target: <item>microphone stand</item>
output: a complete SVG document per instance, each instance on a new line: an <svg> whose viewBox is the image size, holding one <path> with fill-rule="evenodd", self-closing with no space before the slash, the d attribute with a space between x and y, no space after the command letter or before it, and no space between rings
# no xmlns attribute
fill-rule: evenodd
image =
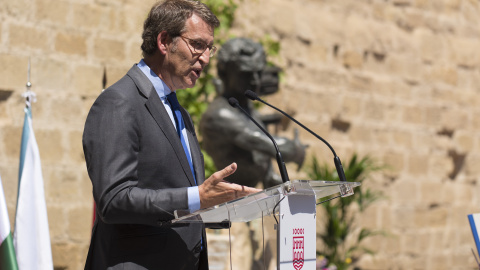
<svg viewBox="0 0 480 270"><path fill-rule="evenodd" d="M270 107L278 111L291 120L306 130L311 134L323 142L329 147L332 152L334 156L334 162L340 181L346 181L346 179L342 164L339 157L337 155L332 147L328 142L318 135L305 126L289 115L283 111L259 98L257 94L251 90L247 90L246 92L245 90L245 96L252 100L257 100Z"/></svg>
<svg viewBox="0 0 480 270"><path fill-rule="evenodd" d="M256 124L263 133L268 136L273 143L276 150L276 158L280 173L283 183L285 183L289 181L289 179L285 164L282 157L277 144L273 137L255 120L254 120L246 110L240 106L238 100L232 97L228 99L229 104L233 107L240 109L254 124Z"/></svg>

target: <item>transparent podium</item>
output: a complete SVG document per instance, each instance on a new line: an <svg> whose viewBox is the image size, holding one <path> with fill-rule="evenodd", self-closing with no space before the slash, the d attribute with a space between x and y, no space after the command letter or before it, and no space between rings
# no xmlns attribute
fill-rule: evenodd
<svg viewBox="0 0 480 270"><path fill-rule="evenodd" d="M353 189L361 184L357 182L294 180L285 183L242 198L209 208L199 210L195 212L175 211L175 218L171 223L193 223L197 222L208 223L237 222L247 222L265 216L273 215L276 221L277 241L277 270L293 269L315 270L316 266L316 204L321 203L321 199L338 193L338 196L333 198L349 196L353 194Z"/></svg>

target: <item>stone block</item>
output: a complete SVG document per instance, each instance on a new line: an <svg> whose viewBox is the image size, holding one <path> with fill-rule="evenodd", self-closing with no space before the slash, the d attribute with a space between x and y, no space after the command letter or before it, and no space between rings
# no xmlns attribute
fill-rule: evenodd
<svg viewBox="0 0 480 270"><path fill-rule="evenodd" d="M98 29L109 29L110 23L108 13L108 8L101 5L90 3L72 3L73 16L72 20L74 26L79 26L84 29L91 29L89 30Z"/></svg>
<svg viewBox="0 0 480 270"><path fill-rule="evenodd" d="M387 205L383 205L379 207L380 221L380 226L381 230L385 230L388 233L390 233L391 229L393 226L393 216L391 210L389 206L392 202L392 201L389 197L386 199L381 199L382 201L384 200L388 200ZM384 194L385 196L389 196L390 192L385 192ZM390 237L387 234L387 238Z"/></svg>
<svg viewBox="0 0 480 270"><path fill-rule="evenodd" d="M431 153L430 156L429 160L430 164L430 176L439 179L444 179L449 175L451 174L454 168L454 165L452 159L447 156L443 155L443 153Z"/></svg>
<svg viewBox="0 0 480 270"><path fill-rule="evenodd" d="M362 228L376 229L378 228L379 214L380 208L375 205L373 205L356 215L357 219L358 226Z"/></svg>
<svg viewBox="0 0 480 270"><path fill-rule="evenodd" d="M50 49L50 39L48 31L39 27L31 27L22 25L14 24L10 24L9 29L9 45L13 48L33 49L42 51L43 52L48 52Z"/></svg>
<svg viewBox="0 0 480 270"><path fill-rule="evenodd" d="M424 77L425 77L425 81L428 81L434 84L437 83L442 83L454 86L456 86L458 81L458 74L456 69L450 66L433 66L425 70Z"/></svg>
<svg viewBox="0 0 480 270"><path fill-rule="evenodd" d="M438 205L445 201L444 187L442 185L440 181L432 181L426 180L420 182L420 192L421 204L424 205ZM449 191L453 193L453 190Z"/></svg>
<svg viewBox="0 0 480 270"><path fill-rule="evenodd" d="M88 248L88 244L82 243L83 244L75 243L63 242L52 242L52 257L55 270L56 269L80 269L84 268L85 261Z"/></svg>
<svg viewBox="0 0 480 270"><path fill-rule="evenodd" d="M55 51L71 55L75 55L86 56L87 54L87 38L85 35L68 33L62 32L64 33L57 33L55 40ZM75 75L78 76L78 74Z"/></svg>
<svg viewBox="0 0 480 270"><path fill-rule="evenodd" d="M80 164L84 165L85 159L83 151L82 138L83 132L81 131L73 131L69 133L68 137L69 141L68 154L73 165L74 164Z"/></svg>
<svg viewBox="0 0 480 270"><path fill-rule="evenodd" d="M415 232L411 232L407 233L404 233L402 236L401 247L400 251L404 254L411 254L415 256L418 256L421 252L422 254L422 250L420 250L420 240L426 240L424 239L420 239L422 235L421 233ZM423 252L425 251L424 249Z"/></svg>
<svg viewBox="0 0 480 270"><path fill-rule="evenodd" d="M390 131L386 128L373 128L372 133L372 137L374 142L378 145L386 146L391 145L392 141L392 135Z"/></svg>
<svg viewBox="0 0 480 270"><path fill-rule="evenodd" d="M74 97L64 99L60 98L55 99L52 101L52 105L55 109L51 111L51 116L56 120L55 125L64 129L78 129L84 126L86 117L85 113L84 113L80 98L73 96Z"/></svg>
<svg viewBox="0 0 480 270"><path fill-rule="evenodd" d="M390 78L375 78L372 88L375 94L383 96L386 99L397 99L402 100L407 99L411 99L412 95L414 94L415 88L401 80L394 79ZM382 69L386 69L383 66Z"/></svg>
<svg viewBox="0 0 480 270"><path fill-rule="evenodd" d="M362 111L365 106L364 101L357 96L348 95L344 95L343 98L341 105L341 111L340 116L341 116L348 119L349 118L355 118L359 117Z"/></svg>
<svg viewBox="0 0 480 270"><path fill-rule="evenodd" d="M64 159L64 155L65 149L62 142L62 135L60 130L54 130L38 129L34 131L37 142L43 166L50 164L61 164Z"/></svg>
<svg viewBox="0 0 480 270"><path fill-rule="evenodd" d="M429 256L429 259L427 259L429 269L433 269L444 270L452 269L449 265L450 257L447 255L449 254L433 254Z"/></svg>
<svg viewBox="0 0 480 270"><path fill-rule="evenodd" d="M430 156L421 154L417 154L411 153L408 159L408 172L413 175L416 176L427 176L429 171L429 161L428 163L429 157Z"/></svg>
<svg viewBox="0 0 480 270"><path fill-rule="evenodd" d="M432 88L432 98L436 101L443 102L441 103L446 103L451 102L458 99L458 94L459 96L458 90L457 92L455 88L445 87L439 87L437 86Z"/></svg>
<svg viewBox="0 0 480 270"><path fill-rule="evenodd" d="M127 66L124 65L120 66L107 66L107 77L108 75L107 83L107 87L111 86L112 85L119 80L124 76L125 76L128 71L133 65L133 62L130 66L130 64Z"/></svg>
<svg viewBox="0 0 480 270"><path fill-rule="evenodd" d="M407 81L415 84L422 81L421 75L423 72L423 66L419 59L415 57L410 55L394 54L389 54L389 57L385 60L385 64L386 72L392 76L397 76Z"/></svg>
<svg viewBox="0 0 480 270"><path fill-rule="evenodd" d="M49 203L47 207L47 212L50 232L50 236L51 242L58 241L62 241L66 240L67 236L67 227L65 221L67 217L65 213L65 207L56 205Z"/></svg>
<svg viewBox="0 0 480 270"><path fill-rule="evenodd" d="M36 88L38 93L40 90L47 92L51 92L57 94L58 91L63 92L71 90L70 81L71 71L68 63L68 59L60 61L49 58L32 58L31 71L32 75L32 83ZM39 92L36 97L39 98Z"/></svg>
<svg viewBox="0 0 480 270"><path fill-rule="evenodd" d="M445 113L446 109L442 106L434 104L430 105L425 106L426 114L426 122L430 125L436 126L440 126L442 124L443 114Z"/></svg>
<svg viewBox="0 0 480 270"><path fill-rule="evenodd" d="M66 1L60 0L36 0L35 3L36 10L35 17L37 21L47 21L60 24L60 25L64 25L67 23L67 19L69 15L70 4Z"/></svg>
<svg viewBox="0 0 480 270"><path fill-rule="evenodd" d="M342 63L345 68L352 69L361 69L363 64L363 59L362 54L356 51L346 51L342 56Z"/></svg>
<svg viewBox="0 0 480 270"><path fill-rule="evenodd" d="M367 100L369 101L365 101L365 106L364 111L365 109L365 115L364 113L365 118L370 119L374 121L381 121L383 120L385 116L385 112L388 111L388 105L382 100L371 98Z"/></svg>
<svg viewBox="0 0 480 270"><path fill-rule="evenodd" d="M88 240L91 234L92 225L93 217L93 201L90 207L80 207L69 209L68 214L68 233L69 239L75 242L81 242L88 243Z"/></svg>
<svg viewBox="0 0 480 270"><path fill-rule="evenodd" d="M64 169L56 169L54 170L46 170L44 173L44 177L46 185L45 193L46 192L47 201L54 203L67 204L75 203L83 200L84 198L80 196L79 187L79 183L78 174L76 171Z"/></svg>
<svg viewBox="0 0 480 270"><path fill-rule="evenodd" d="M328 52L328 48L322 44L321 44L318 42L314 42L310 45L309 54L310 58L313 63L321 63L326 61L327 59Z"/></svg>
<svg viewBox="0 0 480 270"><path fill-rule="evenodd" d="M471 192L477 192L478 188L473 191L468 192L467 190L468 186L464 185L465 187L457 191L452 189L450 192L454 193L457 200L457 197L460 201L458 202L454 200L446 202L453 202L449 210L449 217L448 222L449 228L459 228L466 229L470 230L470 227L465 225L469 222L467 217L469 214L478 213L478 209L472 201L472 200L469 201L459 198L464 195L471 198ZM464 241L458 241L462 243L468 242L469 239L464 239Z"/></svg>
<svg viewBox="0 0 480 270"><path fill-rule="evenodd" d="M141 40L141 34L143 30L143 24L147 16L150 9L154 2L148 3L148 1L143 2L136 2L133 4L124 4L122 10L118 13L114 15L115 19L112 23L111 31L129 32L135 34L135 39Z"/></svg>
<svg viewBox="0 0 480 270"><path fill-rule="evenodd" d="M372 142L373 134L372 135L372 130L369 126L364 126L352 125L349 130L348 134L352 141L356 143L368 144Z"/></svg>
<svg viewBox="0 0 480 270"><path fill-rule="evenodd" d="M472 38L464 38L456 37L450 39L453 61L459 66L473 68L478 67L480 62L480 52L477 50L480 46L480 41Z"/></svg>
<svg viewBox="0 0 480 270"><path fill-rule="evenodd" d="M432 229L435 228L444 229L446 226L448 218L448 210L446 207L439 205L441 206L435 206L416 210L415 213L414 223L417 228L428 228Z"/></svg>
<svg viewBox="0 0 480 270"><path fill-rule="evenodd" d="M475 145L474 138L471 133L463 130L461 130L455 132L453 139L457 150L462 153L467 153L473 150Z"/></svg>
<svg viewBox="0 0 480 270"><path fill-rule="evenodd" d="M426 120L426 111L424 107L423 106L411 105L406 105L399 108L403 110L403 121L406 123L419 125L420 124L424 124Z"/></svg>
<svg viewBox="0 0 480 270"><path fill-rule="evenodd" d="M80 196L84 202L92 201L93 203L93 198L92 185L89 177L87 171L86 166L83 166L82 170L81 170L79 186L80 184L79 192L80 190Z"/></svg>
<svg viewBox="0 0 480 270"><path fill-rule="evenodd" d="M392 196L392 200L396 203L398 203L404 206L413 206L417 204L420 196L418 186L419 185L415 178L411 180L399 180L395 182L392 186L392 193L388 196Z"/></svg>
<svg viewBox="0 0 480 270"><path fill-rule="evenodd" d="M295 9L292 3L283 1L271 9L268 17L275 32L277 32L281 34L288 35L287 33L292 33L296 32L295 25L296 25L295 20L296 16L295 15Z"/></svg>
<svg viewBox="0 0 480 270"><path fill-rule="evenodd" d="M334 87L337 89L341 89L348 84L348 79L346 74L341 71L334 69L310 69L306 70L296 66L292 69L294 78L300 82L311 81L315 85L315 89L319 89L319 86L326 87Z"/></svg>
<svg viewBox="0 0 480 270"><path fill-rule="evenodd" d="M9 54L0 53L0 63L2 63L0 66L0 80L2 89L16 89L23 88L26 83L27 79L28 57Z"/></svg>
<svg viewBox="0 0 480 270"><path fill-rule="evenodd" d="M105 60L116 61L122 61L125 59L126 51L125 46L125 42L117 40L100 38L97 38L94 42L94 53L95 57Z"/></svg>
<svg viewBox="0 0 480 270"><path fill-rule="evenodd" d="M471 154L467 155L465 162L465 171L468 176L472 176L479 175L480 173L480 166L477 165L480 164L480 155L477 153L469 153Z"/></svg>
<svg viewBox="0 0 480 270"><path fill-rule="evenodd" d="M0 11L4 11L1 13L7 14L13 17L21 18L25 18L29 17L32 12L34 8L35 7L31 4L31 0L26 0L10 1L7 0L0 2L1 4Z"/></svg>
<svg viewBox="0 0 480 270"><path fill-rule="evenodd" d="M472 254L472 253L465 252L460 254L458 253L451 254L450 263L451 261L451 268L466 269L472 268L472 266L477 265L475 258Z"/></svg>
<svg viewBox="0 0 480 270"><path fill-rule="evenodd" d="M131 63L133 66L133 63L137 63L143 58L142 54L141 45L141 40L129 44L129 48L127 50L126 60L124 61Z"/></svg>
<svg viewBox="0 0 480 270"><path fill-rule="evenodd" d="M451 130L463 129L466 127L470 127L469 114L470 113L463 108L448 107L445 111L444 116L443 114L442 121L443 127L444 127Z"/></svg>
<svg viewBox="0 0 480 270"><path fill-rule="evenodd" d="M51 124L50 113L52 108L50 107L51 103L51 99L45 96L42 92L38 91L34 91L37 95L37 101L31 105L32 121L33 129L36 130L40 127ZM17 117L24 116L24 114L18 114ZM20 120L23 122L24 118ZM24 103L23 99L21 102ZM23 106L25 104L20 104ZM17 110L18 112L21 110Z"/></svg>
<svg viewBox="0 0 480 270"><path fill-rule="evenodd" d="M405 157L403 153L392 151L388 151L384 153L383 158L383 162L387 167L388 165L388 171L384 172L387 173L393 174L395 175L400 173L404 170L405 166Z"/></svg>
<svg viewBox="0 0 480 270"><path fill-rule="evenodd" d="M79 65L74 67L74 72L75 76L73 78L73 86L76 92L83 96L89 96L96 97L100 94L103 89L102 84L104 71L103 67L96 65ZM107 69L107 82L110 81L109 71Z"/></svg>
<svg viewBox="0 0 480 270"><path fill-rule="evenodd" d="M340 99L337 97L328 93L314 93L310 92L308 93L304 93L302 98L303 102L303 107L299 107L298 115L305 113L306 116L311 115L311 112L316 108L321 107L323 113L326 113L330 115L336 115L339 113L340 105ZM312 117L316 117L313 114ZM317 120L319 119L314 119Z"/></svg>
<svg viewBox="0 0 480 270"><path fill-rule="evenodd" d="M444 252L445 248L446 245L450 245L454 246L456 244L452 243L455 241L450 237L454 235L453 234L449 234L450 230L448 229L441 231L443 230L431 230L430 231L432 242L430 254L435 253L439 253Z"/></svg>
<svg viewBox="0 0 480 270"><path fill-rule="evenodd" d="M352 90L356 92L366 93L370 93L374 92L373 86L374 84L374 80L372 77L359 74L354 74L348 78L348 87Z"/></svg>
<svg viewBox="0 0 480 270"><path fill-rule="evenodd" d="M355 44L356 48L369 48L374 41L373 40L375 39L372 35L371 29L379 26L374 24L372 20L366 20L362 17L357 14L352 14L352 16L346 16L344 24L344 33L345 37L351 44ZM361 65L362 60L361 57L354 62L360 60L359 64ZM386 32L378 32L379 35ZM361 56L358 55L354 57Z"/></svg>
<svg viewBox="0 0 480 270"><path fill-rule="evenodd" d="M3 139L3 149L5 157L8 160L15 161L13 160L19 161L21 143L21 139L23 126L22 127L8 126L4 126L6 127L2 127Z"/></svg>
<svg viewBox="0 0 480 270"><path fill-rule="evenodd" d="M413 39L418 41L418 46L420 51L419 54L424 61L432 62L436 62L444 60L443 58L447 55L446 52L446 45L447 40L443 35L439 35L426 28L419 28L414 31L413 35Z"/></svg>
<svg viewBox="0 0 480 270"><path fill-rule="evenodd" d="M418 227L416 223L416 210L410 207L397 207L394 209L392 209L392 213L394 217L394 222L393 229L396 230L401 230L401 231L409 229L414 229Z"/></svg>
<svg viewBox="0 0 480 270"><path fill-rule="evenodd" d="M413 136L410 132L402 130L397 130L392 132L393 133L392 138L393 136L393 141L395 145L402 146L409 149L412 147L412 136Z"/></svg>

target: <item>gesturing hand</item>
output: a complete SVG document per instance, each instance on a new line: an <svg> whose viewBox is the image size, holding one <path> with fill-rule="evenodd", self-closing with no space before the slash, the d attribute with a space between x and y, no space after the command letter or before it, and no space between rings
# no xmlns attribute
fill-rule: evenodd
<svg viewBox="0 0 480 270"><path fill-rule="evenodd" d="M213 206L232 200L246 196L250 194L256 193L262 191L262 190L231 183L229 183L223 179L232 174L236 171L237 167L237 163L232 163L232 164L217 172L207 179L206 179L204 183L199 186L199 192L200 198L201 208L207 208Z"/></svg>

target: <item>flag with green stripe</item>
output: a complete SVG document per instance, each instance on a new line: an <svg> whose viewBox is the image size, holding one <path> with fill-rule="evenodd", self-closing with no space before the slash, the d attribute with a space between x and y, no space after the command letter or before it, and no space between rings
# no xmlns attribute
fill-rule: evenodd
<svg viewBox="0 0 480 270"><path fill-rule="evenodd" d="M14 247L13 245L10 224L9 219L6 202L3 189L1 178L0 179L0 270L18 270Z"/></svg>

